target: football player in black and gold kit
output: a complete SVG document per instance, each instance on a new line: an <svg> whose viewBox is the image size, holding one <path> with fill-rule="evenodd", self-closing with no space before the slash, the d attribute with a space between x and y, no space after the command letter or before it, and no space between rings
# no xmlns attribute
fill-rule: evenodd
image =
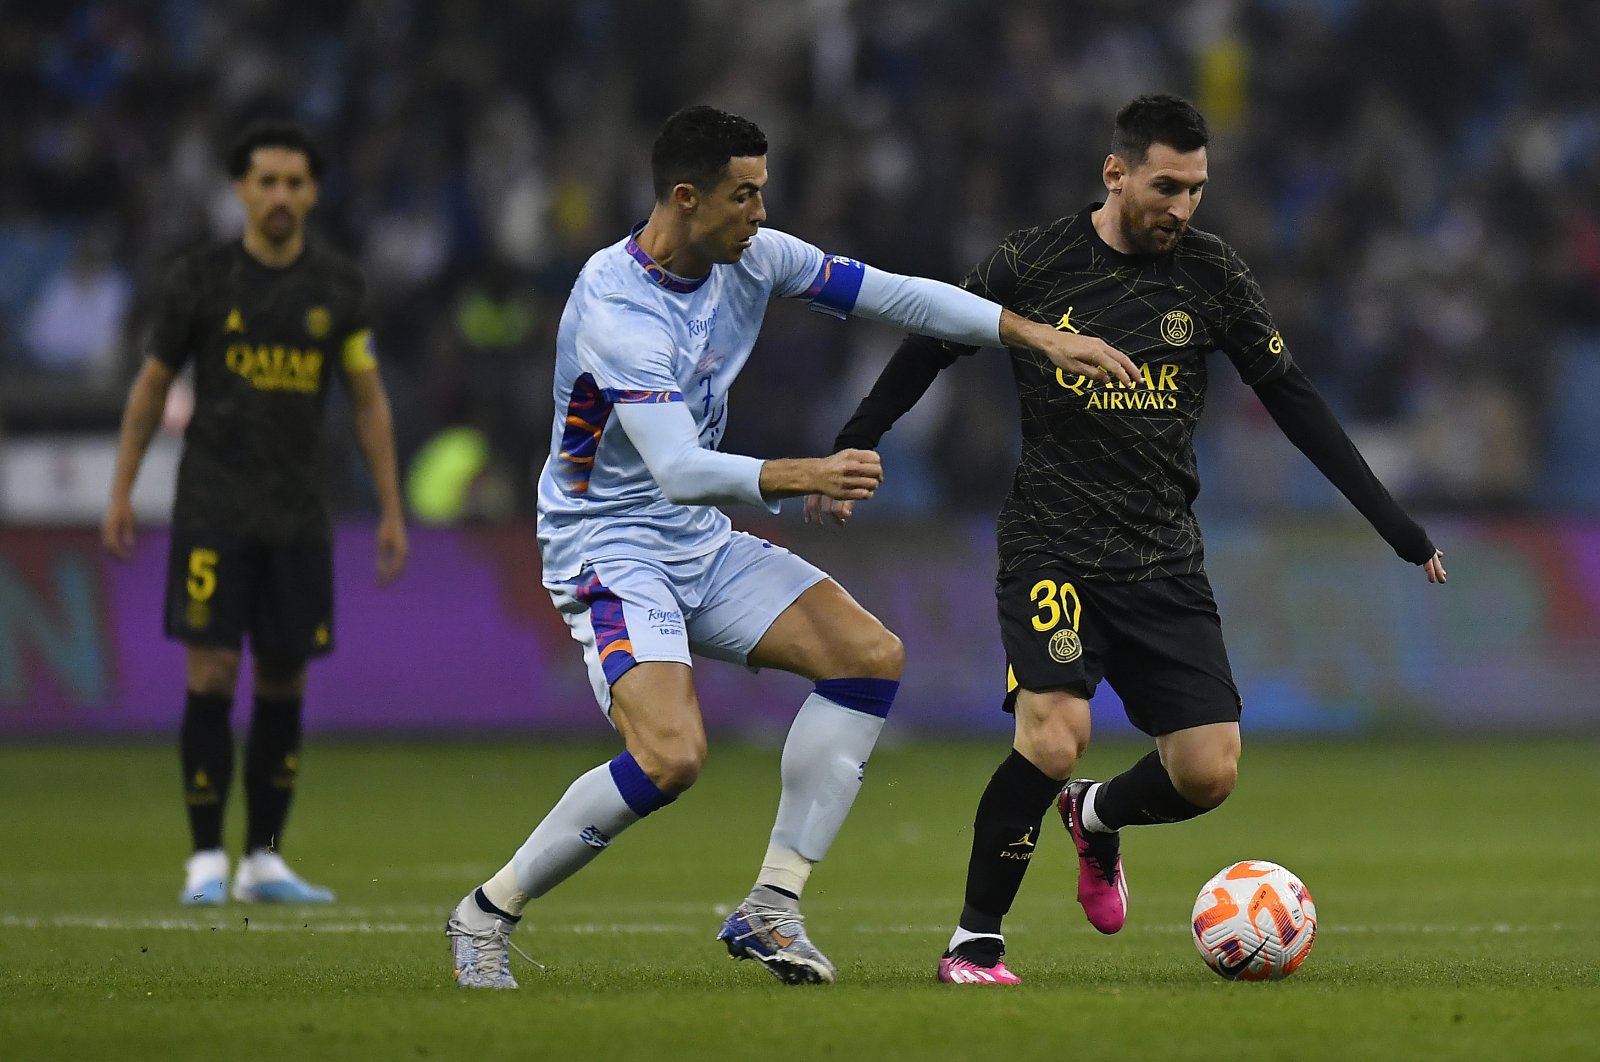
<svg viewBox="0 0 1600 1062"><path fill-rule="evenodd" d="M1015 715L1015 748L994 774L978 804L963 913L938 970L941 981L1014 985L1020 979L1003 965L1001 923L1018 891L1047 809L1055 801L1080 854L1078 897L1095 928L1114 934L1126 918L1127 890L1120 859L1119 828L1193 818L1220 805L1236 783L1241 711L1191 505L1199 488L1192 437L1203 407L1209 355L1223 352L1282 429L1406 561L1423 566L1429 582L1445 582L1440 552L1380 484L1290 353L1247 266L1223 240L1188 226L1208 178L1206 122L1189 103L1173 95L1139 97L1119 112L1102 174L1108 199L1048 224L1013 233L965 278L965 287L1036 320L1104 341L1134 360L1140 376L1130 385L1099 375L1071 376L1028 351L1009 350L1019 395L1023 450L998 522L998 606L1009 669L1005 707ZM939 371L972 350L913 336L904 342L836 441L836 448L875 448L884 432L922 395ZM1090 698L1102 677L1118 692L1134 725L1154 738L1156 750L1107 783L1069 778L1090 737ZM847 520L851 505L808 498L808 517Z"/></svg>
<svg viewBox="0 0 1600 1062"><path fill-rule="evenodd" d="M126 560L135 539L130 493L176 375L193 364L194 410L186 430L173 513L165 612L165 633L186 644L187 695L180 736L183 788L194 846L180 900L191 905L223 903L230 873L221 830L235 760L230 716L245 637L252 659L254 707L245 753L247 836L231 893L244 902L331 902L331 891L305 882L285 864L278 850L298 770L307 661L333 647L331 524L320 486L319 452L328 390L339 380L350 398L358 442L373 478L382 513L376 535L377 577L385 585L399 575L407 554L389 406L371 350L362 276L351 263L305 238L304 220L316 202L322 157L306 132L291 124L263 124L248 130L228 152L229 171L247 216L243 238L183 256L173 265L157 308L146 355L125 407L111 498L101 531L108 551Z"/></svg>

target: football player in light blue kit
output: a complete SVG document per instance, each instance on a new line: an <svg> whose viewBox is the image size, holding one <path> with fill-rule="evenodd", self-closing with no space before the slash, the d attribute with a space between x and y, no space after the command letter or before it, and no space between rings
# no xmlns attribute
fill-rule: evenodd
<svg viewBox="0 0 1600 1062"><path fill-rule="evenodd" d="M766 139L754 123L708 107L690 107L669 118L652 151L656 206L642 227L592 257L579 275L559 325L551 451L539 481L538 527L545 585L581 647L595 695L626 744L624 752L577 778L501 871L462 898L448 920L457 983L463 987L516 988L507 960L511 933L527 904L582 868L629 826L673 801L694 783L705 759L706 737L692 682L691 654L796 673L816 683L793 721L781 757L781 795L770 843L753 888L717 935L736 958L759 960L784 983L833 982L835 967L808 939L798 902L813 866L826 854L859 789L863 771L896 693L904 662L901 642L822 571L786 550L732 528L718 505L741 503L777 510L779 498L816 494L851 501L870 498L883 477L876 453L849 449L824 458L769 460L717 452L727 422L729 389L755 344L769 298L795 297L831 314L864 316L958 343L1037 349L1070 373L1132 381L1133 363L1103 342L1028 321L952 285L886 273L763 227Z"/></svg>

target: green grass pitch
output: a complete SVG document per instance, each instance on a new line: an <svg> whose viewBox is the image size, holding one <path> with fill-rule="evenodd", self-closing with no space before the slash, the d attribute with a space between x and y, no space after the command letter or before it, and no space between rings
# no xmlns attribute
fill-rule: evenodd
<svg viewBox="0 0 1600 1062"><path fill-rule="evenodd" d="M1600 1041L1600 775L1596 742L1248 744L1238 792L1219 812L1190 823L1128 831L1123 843L1132 896L1129 926L1113 938L1094 933L1074 901L1075 860L1052 819L1008 926L1009 962L1026 983L1012 990L937 985L932 971L959 909L973 805L1004 742L885 745L873 760L856 810L805 896L812 936L839 965L839 985L785 988L753 963L733 963L712 939L722 914L751 884L776 802L777 751L716 741L699 787L625 836L584 873L533 905L516 938L546 969L513 960L522 992L469 994L452 987L442 921L457 898L502 863L571 778L615 750L518 738L477 745L358 745L313 741L285 851L309 878L336 887L341 902L324 909L181 908L176 901L184 842L174 753L165 747L22 745L0 749L0 1057L19 1062L46 1059L929 1059L1595 1059ZM1243 857L1278 860L1301 875L1316 897L1322 928L1306 966L1284 983L1226 984L1203 967L1189 940L1187 920L1197 888L1221 866ZM1111 744L1090 751L1083 773L1105 777L1143 752Z"/></svg>

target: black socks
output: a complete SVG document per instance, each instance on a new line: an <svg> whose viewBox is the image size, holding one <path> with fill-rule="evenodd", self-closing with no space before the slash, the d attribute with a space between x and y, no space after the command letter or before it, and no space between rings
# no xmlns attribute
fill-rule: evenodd
<svg viewBox="0 0 1600 1062"><path fill-rule="evenodd" d="M1210 810L1191 803L1176 790L1156 751L1152 751L1127 770L1102 784L1094 793L1094 813L1108 829L1116 830L1126 826L1176 822L1194 818Z"/></svg>
<svg viewBox="0 0 1600 1062"><path fill-rule="evenodd" d="M1063 785L1062 781L1048 777L1015 749L995 770L981 798L976 811L961 928L970 932L999 934L1001 921L1013 903L1035 849L1043 817Z"/></svg>
<svg viewBox="0 0 1600 1062"><path fill-rule="evenodd" d="M286 821L297 776L302 732L302 699L270 700L257 696L246 748L245 784L247 814L246 853L261 848L276 849Z"/></svg>
<svg viewBox="0 0 1600 1062"><path fill-rule="evenodd" d="M232 700L231 696L207 694L188 691L179 736L180 761L183 779L183 791L195 851L221 848L224 814L234 767L234 755L230 719Z"/></svg>

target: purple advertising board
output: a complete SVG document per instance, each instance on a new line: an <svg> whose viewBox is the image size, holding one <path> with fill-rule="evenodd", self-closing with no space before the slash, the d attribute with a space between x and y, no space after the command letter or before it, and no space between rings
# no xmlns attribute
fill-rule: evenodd
<svg viewBox="0 0 1600 1062"><path fill-rule="evenodd" d="M1448 546L1450 583L1436 588L1359 526L1213 524L1207 535L1208 562L1251 732L1506 731L1600 731L1600 525L1460 522L1434 531ZM346 526L337 533L335 652L312 665L306 717L310 729L388 733L547 730L605 733L575 647L542 588L532 528L515 525L414 531L410 564L400 582L387 590L375 586L371 528ZM169 732L182 711L183 652L160 633L166 536L148 530L127 566L106 559L92 531L0 529L0 732L21 734ZM1009 720L997 709L1005 672L993 613L993 528L981 522L908 526L871 523L826 533L791 520L752 527L817 561L904 639L908 658L906 680L893 717L897 733L1009 731ZM707 661L696 666L696 685L708 727L764 735L784 728L808 689L801 679ZM1096 695L1096 727L1101 733L1130 731L1112 690Z"/></svg>

